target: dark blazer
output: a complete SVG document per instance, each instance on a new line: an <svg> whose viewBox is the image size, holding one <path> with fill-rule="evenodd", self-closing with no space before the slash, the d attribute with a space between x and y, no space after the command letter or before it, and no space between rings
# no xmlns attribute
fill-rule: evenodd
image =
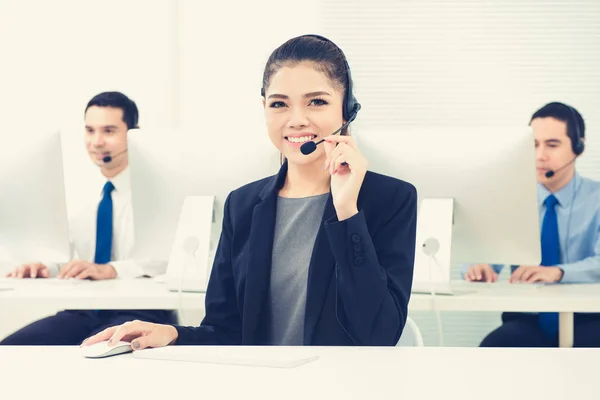
<svg viewBox="0 0 600 400"><path fill-rule="evenodd" d="M395 345L401 336L406 320L412 282L416 235L417 194L414 186L406 182L372 172L367 172L358 197L358 214L342 222L338 221L330 193L327 202L309 266L304 335L304 345ZM285 162L277 175L246 185L230 193L225 203L222 231L206 294L206 316L199 327L176 326L178 333L177 345L203 344L222 345L267 345L269 317L267 309L278 192L285 182L287 167Z"/></svg>

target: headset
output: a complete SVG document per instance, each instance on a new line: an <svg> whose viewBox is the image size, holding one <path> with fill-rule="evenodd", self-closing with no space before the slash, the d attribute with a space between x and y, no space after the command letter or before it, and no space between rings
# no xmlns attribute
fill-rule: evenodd
<svg viewBox="0 0 600 400"><path fill-rule="evenodd" d="M130 106L130 110L132 114L132 119L133 127L127 126L127 130L134 129L139 129L138 123L139 119L139 113L136 103L129 99L128 100ZM105 156L102 160L104 164L110 163L115 158L127 152L129 148L124 148L126 149L114 155L109 155ZM127 110L124 107L122 110L124 117Z"/></svg>
<svg viewBox="0 0 600 400"><path fill-rule="evenodd" d="M572 163L574 163L580 154L582 154L585 148L585 144L583 138L579 125L575 110L573 108L562 103L555 102L549 104L557 105L566 110L567 110L567 119L566 123L567 127L567 135L571 141L572 150L575 155L569 162L554 170L550 170L545 173L546 178L552 178L559 171L565 168Z"/></svg>
<svg viewBox="0 0 600 400"><path fill-rule="evenodd" d="M340 129L333 134L343 130L345 128L355 119L361 107L353 93L353 83L351 75L350 68L345 55L339 46L330 40L320 35L312 34L301 35L300 38L305 37L313 38L324 42L331 43L337 50L341 56L345 67L347 79L347 84L343 101L343 118L345 122ZM307 154L309 154L316 149L316 145L323 141L313 144L314 148L310 149ZM265 90L263 86L261 89L261 96L265 97Z"/></svg>
<svg viewBox="0 0 600 400"><path fill-rule="evenodd" d="M353 83L350 68L345 55L339 46L330 40L322 36L314 34L308 34L301 37L311 37L326 42L331 43L341 55L345 67L347 79L347 85L343 102L343 118L348 124L356 118L357 114L361 107L353 93Z"/></svg>
<svg viewBox="0 0 600 400"><path fill-rule="evenodd" d="M585 144L583 139L583 135L581 132L576 112L573 107L566 105L567 104L557 103L562 105L563 107L567 109L571 117L567 120L567 133L571 140L572 144L572 149L575 155L578 156L582 154L585 148Z"/></svg>
<svg viewBox="0 0 600 400"><path fill-rule="evenodd" d="M136 103L131 100L129 100L130 108L130 110L132 114L132 119L133 127L129 128L128 126L128 129L139 129L139 113ZM125 110L122 111L125 113Z"/></svg>

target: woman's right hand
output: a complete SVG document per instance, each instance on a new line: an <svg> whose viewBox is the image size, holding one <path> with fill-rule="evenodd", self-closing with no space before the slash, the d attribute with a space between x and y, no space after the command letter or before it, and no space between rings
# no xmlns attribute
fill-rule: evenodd
<svg viewBox="0 0 600 400"><path fill-rule="evenodd" d="M150 347L153 348L166 346L174 343L178 336L178 333L175 327L171 325L165 325L146 322L135 320L116 326L110 327L99 333L86 339L81 345L82 347L87 346L104 341L109 341L109 346L121 341L130 342L134 350L139 350Z"/></svg>

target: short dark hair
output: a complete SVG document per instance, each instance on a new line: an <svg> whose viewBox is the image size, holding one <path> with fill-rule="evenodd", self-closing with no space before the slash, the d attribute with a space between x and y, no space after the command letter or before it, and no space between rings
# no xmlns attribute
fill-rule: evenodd
<svg viewBox="0 0 600 400"><path fill-rule="evenodd" d="M545 105L534 113L531 118L530 122L537 118L543 118L550 117L565 122L567 126L567 134L573 144L577 142L577 127L579 130L580 138L585 138L585 123L583 117L575 108L560 102L552 102Z"/></svg>
<svg viewBox="0 0 600 400"><path fill-rule="evenodd" d="M84 115L91 106L103 107L118 108L123 111L123 121L127 126L128 129L133 129L138 128L138 123L139 115L136 103L121 92L111 91L113 92L103 92L93 97L88 103L85 109Z"/></svg>
<svg viewBox="0 0 600 400"><path fill-rule="evenodd" d="M334 86L342 90L345 95L349 86L345 55L333 42L317 37L309 35L303 35L289 40L273 51L266 63L263 75L262 84L262 90L263 96L266 91L270 82L271 76L282 67L288 65L294 65L306 61L314 62L318 70L324 72L332 82Z"/></svg>

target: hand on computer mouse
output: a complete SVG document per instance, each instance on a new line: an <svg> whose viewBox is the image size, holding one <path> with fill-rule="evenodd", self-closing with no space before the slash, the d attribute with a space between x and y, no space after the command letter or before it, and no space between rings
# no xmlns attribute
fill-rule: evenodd
<svg viewBox="0 0 600 400"><path fill-rule="evenodd" d="M109 340L109 346L114 343L121 341L131 342L133 349L138 350L150 347L153 348L166 346L175 342L178 336L177 330L172 326L152 323L135 320L116 326L110 327L99 333L86 339L80 346L87 346L104 341Z"/></svg>
<svg viewBox="0 0 600 400"><path fill-rule="evenodd" d="M467 272L465 276L465 279L470 282L496 282L498 279L498 275L493 269L491 265L487 264L477 264L469 267Z"/></svg>
<svg viewBox="0 0 600 400"><path fill-rule="evenodd" d="M40 263L31 263L29 264L25 264L21 266L16 268L11 272L6 275L6 277L23 278L49 278L49 269L44 265Z"/></svg>

